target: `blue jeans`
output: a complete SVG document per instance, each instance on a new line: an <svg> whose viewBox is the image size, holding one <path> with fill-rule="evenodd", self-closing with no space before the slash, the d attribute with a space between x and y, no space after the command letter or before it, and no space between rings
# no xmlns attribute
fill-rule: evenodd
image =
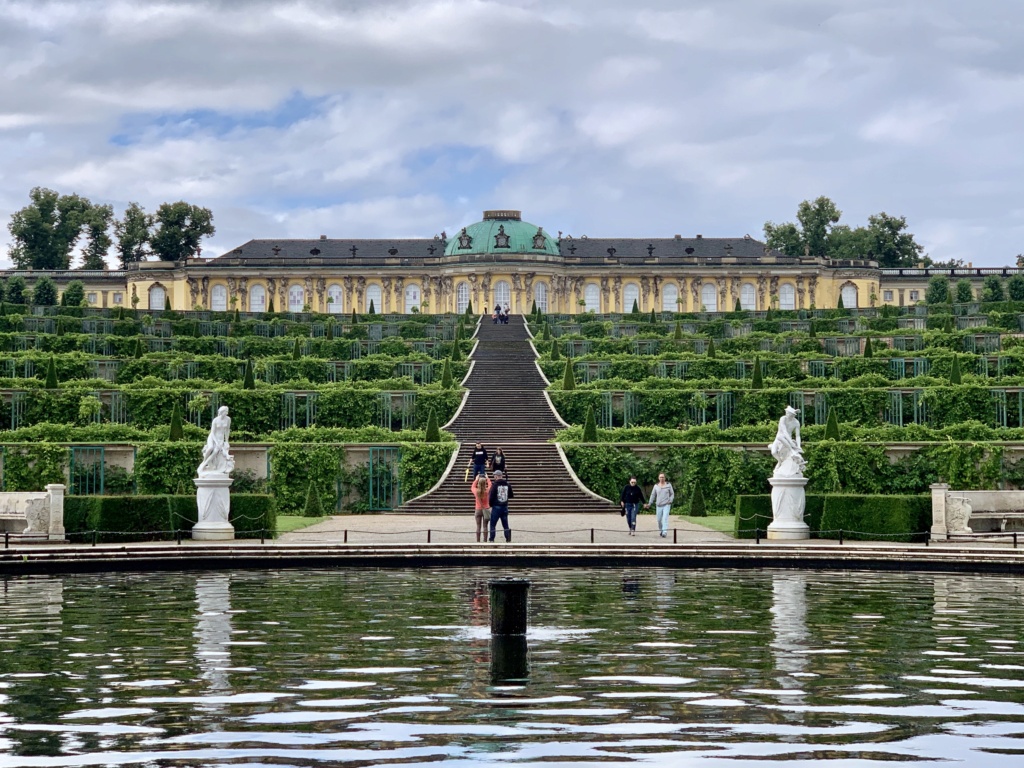
<svg viewBox="0 0 1024 768"><path fill-rule="evenodd" d="M666 505L662 506L658 505L656 509L657 518L659 529L662 534L667 534L671 505Z"/></svg>
<svg viewBox="0 0 1024 768"><path fill-rule="evenodd" d="M495 505L491 510L489 529L489 541L493 542L495 539L497 521L501 521L506 542L511 542L511 531L508 521L508 507Z"/></svg>
<svg viewBox="0 0 1024 768"><path fill-rule="evenodd" d="M486 475L486 470L484 464L474 464L473 469L472 478L474 479L481 475Z"/></svg>
<svg viewBox="0 0 1024 768"><path fill-rule="evenodd" d="M625 503L625 510L628 526L631 531L636 529L636 523L639 507L639 503Z"/></svg>

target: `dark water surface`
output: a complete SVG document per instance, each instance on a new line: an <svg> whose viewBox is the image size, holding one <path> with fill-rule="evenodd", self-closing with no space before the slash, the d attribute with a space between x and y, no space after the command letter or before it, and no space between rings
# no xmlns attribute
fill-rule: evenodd
<svg viewBox="0 0 1024 768"><path fill-rule="evenodd" d="M858 766L900 761L1014 767L1024 766L1024 581L996 576L773 571L555 570L515 573L534 580L528 677L518 682L491 678L517 666L514 656L493 670L488 627L488 578L507 574L481 569L422 569L401 571L304 571L8 578L0 581L0 766L178 765L608 765L701 766L806 765Z"/></svg>

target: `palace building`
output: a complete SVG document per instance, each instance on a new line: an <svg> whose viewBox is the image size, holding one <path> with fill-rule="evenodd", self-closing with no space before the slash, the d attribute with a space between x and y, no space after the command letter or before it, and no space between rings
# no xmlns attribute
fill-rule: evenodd
<svg viewBox="0 0 1024 768"><path fill-rule="evenodd" d="M485 210L482 220L455 232L426 239L253 239L215 258L168 262L142 262L129 269L104 272L73 270L51 273L61 288L73 279L83 280L90 305L164 309L168 297L173 310L275 312L366 313L372 304L377 313L463 313L470 304L477 313L506 304L513 313L528 313L534 302L544 313L628 313L635 302L642 312L732 311L737 303L744 310L831 308L842 298L845 308L913 304L922 299L927 277L939 273L980 283L985 274L1016 273L1017 269L919 269L881 270L875 261L786 255L751 237L596 238L564 236L522 220L519 210ZM30 281L41 273L20 272Z"/></svg>

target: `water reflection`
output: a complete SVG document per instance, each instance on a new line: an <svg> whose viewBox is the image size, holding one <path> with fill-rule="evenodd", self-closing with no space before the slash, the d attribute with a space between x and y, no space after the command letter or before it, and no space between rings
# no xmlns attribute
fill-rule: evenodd
<svg viewBox="0 0 1024 768"><path fill-rule="evenodd" d="M773 635L770 645L775 667L781 673L778 678L779 684L786 687L799 688L801 684L793 675L800 675L807 672L808 657L805 653L808 647L807 608L807 578L805 574L797 572L772 575L772 586L771 627Z"/></svg>
<svg viewBox="0 0 1024 768"><path fill-rule="evenodd" d="M230 579L228 575L212 575L197 577L195 585L197 616L194 634L196 641L196 657L200 670L200 676L207 683L208 689L213 695L231 691L227 668L231 666L230 648L229 643L232 637Z"/></svg>

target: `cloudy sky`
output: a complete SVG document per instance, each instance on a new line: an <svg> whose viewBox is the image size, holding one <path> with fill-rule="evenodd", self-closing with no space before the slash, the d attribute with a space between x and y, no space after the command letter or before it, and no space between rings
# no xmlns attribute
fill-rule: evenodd
<svg viewBox="0 0 1024 768"><path fill-rule="evenodd" d="M825 194L835 200L852 226L881 210L903 217L931 257L1001 266L1024 250L1024 55L1024 5L1016 0L522 0L164 0L0 0L0 220L25 205L30 187L45 186L113 204L118 215L130 200L152 210L162 202L182 199L212 208L218 230L203 252L214 255L252 238L428 236L478 220L484 207L519 207L529 221L576 236L762 236L763 222L792 220L799 201ZM0 232L0 264L8 264L6 226Z"/></svg>

